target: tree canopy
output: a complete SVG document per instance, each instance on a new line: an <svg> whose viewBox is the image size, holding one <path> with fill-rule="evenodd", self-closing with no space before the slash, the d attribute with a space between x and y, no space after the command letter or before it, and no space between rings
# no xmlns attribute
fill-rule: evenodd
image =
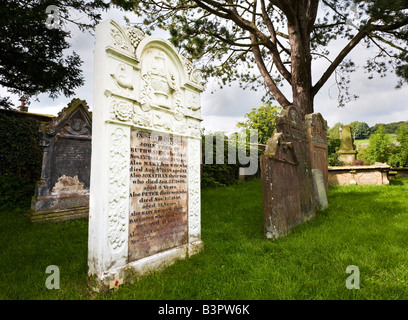
<svg viewBox="0 0 408 320"><path fill-rule="evenodd" d="M357 140L364 139L368 139L370 135L370 128L368 124L364 122L355 121L351 123L350 124L351 129L354 139L359 139Z"/></svg>
<svg viewBox="0 0 408 320"><path fill-rule="evenodd" d="M71 35L65 25L74 24L81 30L92 30L93 26L101 19L100 11L110 6L101 0L84 1L72 0L34 0L30 1L18 0L1 1L0 12L0 85L13 94L24 95L26 99L47 92L52 99L60 95L70 96L74 94L76 88L80 87L84 82L81 70L82 61L77 53L65 51L71 47L68 41ZM12 103L7 97L0 97L0 105L4 107L10 107ZM72 13L80 13L84 19L77 20L72 18ZM49 9L58 7L58 11Z"/></svg>
<svg viewBox="0 0 408 320"><path fill-rule="evenodd" d="M244 115L245 120L237 123L237 127L239 128L254 129L258 130L258 142L261 144L266 144L268 139L272 136L276 126L276 118L279 114L281 107L272 106L269 102L267 102L258 108L252 108L250 112L249 112Z"/></svg>
<svg viewBox="0 0 408 320"><path fill-rule="evenodd" d="M391 69L400 77L399 86L408 79L408 53L407 49L408 31L408 0L389 1L383 0L370 1L366 0L257 0L253 1L243 0L113 0L112 2L145 17L144 27L153 28L157 27L169 30L172 43L183 51L184 55L192 59L201 59L203 75L207 77L214 76L219 78L221 86L231 81L239 81L243 87L256 88L265 87L269 98L273 97L283 108L293 104L302 115L313 112L313 102L316 95L332 75L336 75L336 79L340 92L338 99L340 106L353 97L348 92L348 78L346 72L355 70L355 63L346 57L359 43L374 50L374 56L369 59L365 67L370 78L377 72L382 75ZM328 67L317 80L312 79L312 61L320 59L328 61ZM342 38L348 42L339 52L334 52L334 58L329 60L332 41ZM291 94L285 94L281 87L285 84L291 86Z"/></svg>

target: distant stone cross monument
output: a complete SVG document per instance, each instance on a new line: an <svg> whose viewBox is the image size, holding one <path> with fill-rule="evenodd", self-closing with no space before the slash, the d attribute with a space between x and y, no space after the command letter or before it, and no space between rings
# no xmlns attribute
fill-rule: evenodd
<svg viewBox="0 0 408 320"><path fill-rule="evenodd" d="M200 172L201 140L200 127L201 117L200 94L203 90L199 73L190 62L180 56L169 42L158 37L144 35L139 29L128 26L119 26L115 21L109 20L97 25L94 58L93 136L90 192L88 273L90 286L97 290L106 290L115 278L129 282L140 276L167 266L176 260L190 256L202 249L200 207Z"/></svg>
<svg viewBox="0 0 408 320"><path fill-rule="evenodd" d="M345 125L341 128L341 132L340 147L338 151L339 156L339 160L347 164L350 164L356 160L357 152L354 148L353 142L350 125Z"/></svg>

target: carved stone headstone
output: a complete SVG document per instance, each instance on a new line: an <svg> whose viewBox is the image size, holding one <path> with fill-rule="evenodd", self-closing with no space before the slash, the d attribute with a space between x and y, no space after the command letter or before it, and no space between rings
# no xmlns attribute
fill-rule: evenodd
<svg viewBox="0 0 408 320"><path fill-rule="evenodd" d="M126 282L150 272L164 267L178 259L187 257L202 249L200 209L200 162L201 140L200 129L201 115L200 94L203 90L199 73L190 62L180 56L169 42L157 37L144 35L138 28L119 26L116 22L109 20L97 25L94 58L94 93L92 163L90 198L88 272L91 287L97 290L104 290L118 276Z"/></svg>
<svg viewBox="0 0 408 320"><path fill-rule="evenodd" d="M350 125L345 125L341 128L341 132L340 147L338 151L339 157L338 159L346 164L350 164L356 160L357 154L357 150L355 150L352 137Z"/></svg>
<svg viewBox="0 0 408 320"><path fill-rule="evenodd" d="M291 229L314 216L316 212L316 204L310 158L310 151L304 122L294 107L290 107L283 109L276 121L276 133L268 141L265 153L261 158L261 173L263 193L264 217L264 231L266 238L275 239L279 237L287 235Z"/></svg>
<svg viewBox="0 0 408 320"><path fill-rule="evenodd" d="M49 124L44 124L41 129L42 133L41 144L43 148L43 157L41 178L36 187L29 214L31 221L58 221L88 217L91 156L92 123L91 116L85 101L78 99L74 99Z"/></svg>
<svg viewBox="0 0 408 320"><path fill-rule="evenodd" d="M324 185L327 193L328 191L328 150L327 127L327 122L320 113L313 113L305 116L305 120L307 129L307 135L309 143L310 153L310 157L311 165L312 169L319 169L323 176Z"/></svg>

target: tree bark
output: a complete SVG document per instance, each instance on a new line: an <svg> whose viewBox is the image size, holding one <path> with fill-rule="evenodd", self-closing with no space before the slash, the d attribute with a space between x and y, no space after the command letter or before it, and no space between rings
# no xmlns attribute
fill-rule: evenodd
<svg viewBox="0 0 408 320"><path fill-rule="evenodd" d="M297 109L303 119L306 114L314 113L314 107L312 89L312 73L311 66L312 60L310 48L311 48L311 32L316 18L318 1L309 0L297 1L288 0L286 3L291 13L287 14L288 20L288 29L289 41L291 48L291 63L292 85L293 106Z"/></svg>

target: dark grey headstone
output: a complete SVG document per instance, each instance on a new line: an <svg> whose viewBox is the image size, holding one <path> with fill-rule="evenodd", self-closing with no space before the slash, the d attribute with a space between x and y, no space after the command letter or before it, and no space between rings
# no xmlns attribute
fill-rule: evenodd
<svg viewBox="0 0 408 320"><path fill-rule="evenodd" d="M41 179L37 184L30 211L30 217L32 221L58 221L86 217L89 210L89 191L91 158L92 124L91 115L85 100L73 99L69 105L60 112L58 116L49 123L41 128L42 136L41 144L43 148L43 158Z"/></svg>

